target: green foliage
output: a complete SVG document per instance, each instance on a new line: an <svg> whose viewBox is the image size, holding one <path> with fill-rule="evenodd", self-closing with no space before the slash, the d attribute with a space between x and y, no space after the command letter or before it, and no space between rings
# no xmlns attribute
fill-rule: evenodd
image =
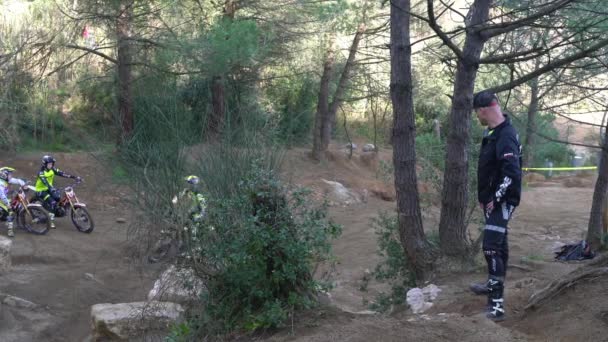
<svg viewBox="0 0 608 342"><path fill-rule="evenodd" d="M209 31L206 36L206 42L209 56L207 57L209 73L213 75L221 75L233 71L235 67L249 67L254 63L254 59L259 52L259 46L258 41L261 37L256 23L252 20L240 20L220 19Z"/></svg>
<svg viewBox="0 0 608 342"><path fill-rule="evenodd" d="M281 78L277 79L268 90L268 102L274 108L277 131L277 136L279 140L289 146L291 145L303 143L309 140L312 129L316 108L317 92L318 83L309 76L300 77Z"/></svg>
<svg viewBox="0 0 608 342"><path fill-rule="evenodd" d="M253 330L283 326L294 310L311 307L314 303L314 294L320 285L312 277L313 265L328 258L331 250L330 239L338 236L341 228L327 220L326 207L313 207L307 197L308 191L301 189L287 189L260 159L249 167L247 175L239 182L237 192L222 198L210 198L208 216L204 224L198 228L193 238L194 264L200 269L209 270L209 296L205 311L211 320L204 319L191 323L206 332L212 331L223 333L236 329Z"/></svg>
<svg viewBox="0 0 608 342"><path fill-rule="evenodd" d="M574 151L564 144L548 140L540 136L536 136L534 149L530 150L533 155L533 159L537 165L531 165L536 167L543 166L546 160L553 161L555 167L564 166L569 166L571 160L574 155ZM536 130L549 138L559 139L559 134L555 126L555 115L544 113L537 113L536 118ZM513 123L521 137L525 135L527 123L527 116L521 114ZM526 139L521 142L525 143Z"/></svg>
<svg viewBox="0 0 608 342"><path fill-rule="evenodd" d="M383 259L376 267L374 271L374 275L377 280L383 282L387 282L391 287L391 292L388 294L382 292L371 306L373 310L384 311L394 304L403 304L406 298L406 294L409 289L415 286L416 282L415 274L412 272L406 256L399 238L398 222L396 216L385 213L380 213L378 217L371 220L377 237L378 247L378 253Z"/></svg>

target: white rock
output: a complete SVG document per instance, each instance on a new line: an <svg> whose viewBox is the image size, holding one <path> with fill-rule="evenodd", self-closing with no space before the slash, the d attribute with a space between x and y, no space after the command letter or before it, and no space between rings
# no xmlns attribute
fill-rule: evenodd
<svg viewBox="0 0 608 342"><path fill-rule="evenodd" d="M376 150L376 148L374 144L368 143L369 144L365 144L362 149L363 152L371 152Z"/></svg>
<svg viewBox="0 0 608 342"><path fill-rule="evenodd" d="M354 143L349 143L345 145L346 150L347 149L350 149L352 147L353 150L356 150L357 149L357 145Z"/></svg>
<svg viewBox="0 0 608 342"><path fill-rule="evenodd" d="M158 338L161 340L167 335L172 325L181 323L184 319L184 310L182 306L176 303L151 301L153 302L140 302L113 304L106 303L93 305L91 309L91 313L93 334L93 341L131 341Z"/></svg>
<svg viewBox="0 0 608 342"><path fill-rule="evenodd" d="M173 265L162 273L160 278L156 280L153 287L148 294L148 300L166 301L184 304L190 303L199 300L201 296L206 289L203 280L196 276L192 269L178 268Z"/></svg>
<svg viewBox="0 0 608 342"><path fill-rule="evenodd" d="M418 288L414 288L410 289L407 293L406 301L412 310L415 314L423 313L424 312L433 306L432 300L435 300L441 291L441 289L434 284L430 284L422 289Z"/></svg>
<svg viewBox="0 0 608 342"><path fill-rule="evenodd" d="M432 307L432 303L426 302L424 294L420 288L412 288L407 293L406 300L408 304L412 310L414 314L418 314L424 312Z"/></svg>
<svg viewBox="0 0 608 342"><path fill-rule="evenodd" d="M12 240L4 236L0 236L0 272L6 272L10 270L12 264L11 257L10 253L12 245Z"/></svg>
<svg viewBox="0 0 608 342"><path fill-rule="evenodd" d="M430 284L422 289L422 291L425 296L425 300L430 302L434 301L442 290L437 286L433 284Z"/></svg>
<svg viewBox="0 0 608 342"><path fill-rule="evenodd" d="M338 182L322 179L322 181L329 185L332 190L331 195L334 200L339 203L346 204L358 203L360 200L358 196L346 188L345 186Z"/></svg>

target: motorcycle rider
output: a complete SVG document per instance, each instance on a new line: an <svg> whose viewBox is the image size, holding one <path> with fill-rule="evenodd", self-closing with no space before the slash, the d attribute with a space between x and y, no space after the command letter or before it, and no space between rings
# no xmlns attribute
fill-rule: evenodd
<svg viewBox="0 0 608 342"><path fill-rule="evenodd" d="M9 184L15 184L21 186L25 185L25 181L21 179L12 177L12 173L16 170L11 167L0 167L0 217L6 218L7 224L7 237L14 237L14 214L12 210L10 205L10 201L8 197L9 188Z"/></svg>
<svg viewBox="0 0 608 342"><path fill-rule="evenodd" d="M183 213L187 213L187 220L195 224L184 227L182 231L179 227L184 222L178 219L178 223L176 227L172 227L167 230L161 230L161 238L154 249L154 255L149 256L150 262L157 262L164 257L171 247L172 241L176 242L179 253L183 253L186 246L191 237L196 234L197 224L203 221L206 214L207 205L206 200L198 188L201 179L193 174L184 178L188 186L172 199L172 203L176 208L178 213ZM177 217L185 217L180 214Z"/></svg>
<svg viewBox="0 0 608 342"><path fill-rule="evenodd" d="M199 176L191 175L184 178L188 185L188 187L181 192L179 196L181 198L187 197L192 201L191 206L189 213L189 218L194 222L201 222L205 215L207 206L205 197L202 194L198 188L200 180Z"/></svg>
<svg viewBox="0 0 608 342"><path fill-rule="evenodd" d="M55 174L61 177L74 179L80 182L82 178L68 174L60 170L55 167L56 160L51 155L45 155L42 159L42 164L38 174L36 183L35 185L36 197L42 200L44 206L49 212L51 228L55 228L54 218L57 204L60 199L60 194L53 186Z"/></svg>

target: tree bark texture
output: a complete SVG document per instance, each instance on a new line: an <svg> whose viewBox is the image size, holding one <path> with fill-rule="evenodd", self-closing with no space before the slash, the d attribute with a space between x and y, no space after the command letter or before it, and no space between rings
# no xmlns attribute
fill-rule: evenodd
<svg viewBox="0 0 608 342"><path fill-rule="evenodd" d="M603 138L601 155L597 181L595 185L592 204L588 226L587 236L587 240L591 245L592 249L598 250L597 249L602 246L603 228L604 210L606 210L607 203L608 179L608 130L606 130Z"/></svg>
<svg viewBox="0 0 608 342"><path fill-rule="evenodd" d="M321 156L323 151L323 137L324 127L329 121L329 88L334 61L334 40L333 36L330 40L325 60L320 84L317 107L313 135L313 146L312 155L315 160L321 160Z"/></svg>
<svg viewBox="0 0 608 342"><path fill-rule="evenodd" d="M432 268L434 259L433 250L427 240L423 228L417 183L415 141L416 135L412 88L411 57L409 19L410 0L392 0L391 5L391 29L390 33L391 37L390 51L391 59L391 79L390 90L393 107L393 158L397 199L399 234L401 243L418 280L423 280Z"/></svg>
<svg viewBox="0 0 608 342"><path fill-rule="evenodd" d="M211 91L212 99L212 111L207 123L208 132L211 137L216 137L220 134L222 127L224 119L225 113L225 95L223 77L221 76L214 76L212 79Z"/></svg>
<svg viewBox="0 0 608 342"><path fill-rule="evenodd" d="M353 39L353 41L349 50L349 55L343 69L334 95L331 103L329 106L329 114L323 123L322 134L322 150L327 151L331 139L331 134L334 127L336 127L337 117L337 112L340 105L342 103L344 94L348 85L352 70L355 66L355 59L359 44L365 31L365 25L361 24L358 29Z"/></svg>
<svg viewBox="0 0 608 342"><path fill-rule="evenodd" d="M134 126L133 101L132 94L132 76L131 67L133 55L132 44L130 38L131 34L132 6L132 2L128 1L122 1L119 8L119 12L116 23L117 37L118 44L117 53L118 85L118 112L122 130L120 140L122 143L131 136Z"/></svg>
<svg viewBox="0 0 608 342"><path fill-rule="evenodd" d="M466 212L468 201L468 152L470 133L473 91L481 54L486 40L482 35L471 30L467 30L463 51L463 57L458 60L452 102L452 107L449 118L450 122L450 129L447 139L446 158L442 198L442 205L439 230L440 244L442 253L446 255L463 257L469 254L470 248L470 242L466 234ZM475 0L470 9L468 27L479 25L487 21L492 0Z"/></svg>
<svg viewBox="0 0 608 342"><path fill-rule="evenodd" d="M533 167L535 162L533 156L532 152L534 149L535 142L536 122L536 117L538 112L539 102L539 81L537 77L531 81L530 85L531 89L531 96L530 103L528 107L527 118L527 122L525 142L522 149L523 159L523 167Z"/></svg>

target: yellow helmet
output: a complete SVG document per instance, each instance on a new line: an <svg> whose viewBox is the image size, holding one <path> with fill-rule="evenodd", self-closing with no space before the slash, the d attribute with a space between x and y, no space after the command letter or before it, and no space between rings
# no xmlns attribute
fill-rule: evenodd
<svg viewBox="0 0 608 342"><path fill-rule="evenodd" d="M198 184L200 180L198 176L192 175L185 177L186 182L190 184L194 185Z"/></svg>
<svg viewBox="0 0 608 342"><path fill-rule="evenodd" d="M8 181L9 176L13 171L14 173L15 169L11 167L1 167L0 170L0 179L7 181Z"/></svg>

